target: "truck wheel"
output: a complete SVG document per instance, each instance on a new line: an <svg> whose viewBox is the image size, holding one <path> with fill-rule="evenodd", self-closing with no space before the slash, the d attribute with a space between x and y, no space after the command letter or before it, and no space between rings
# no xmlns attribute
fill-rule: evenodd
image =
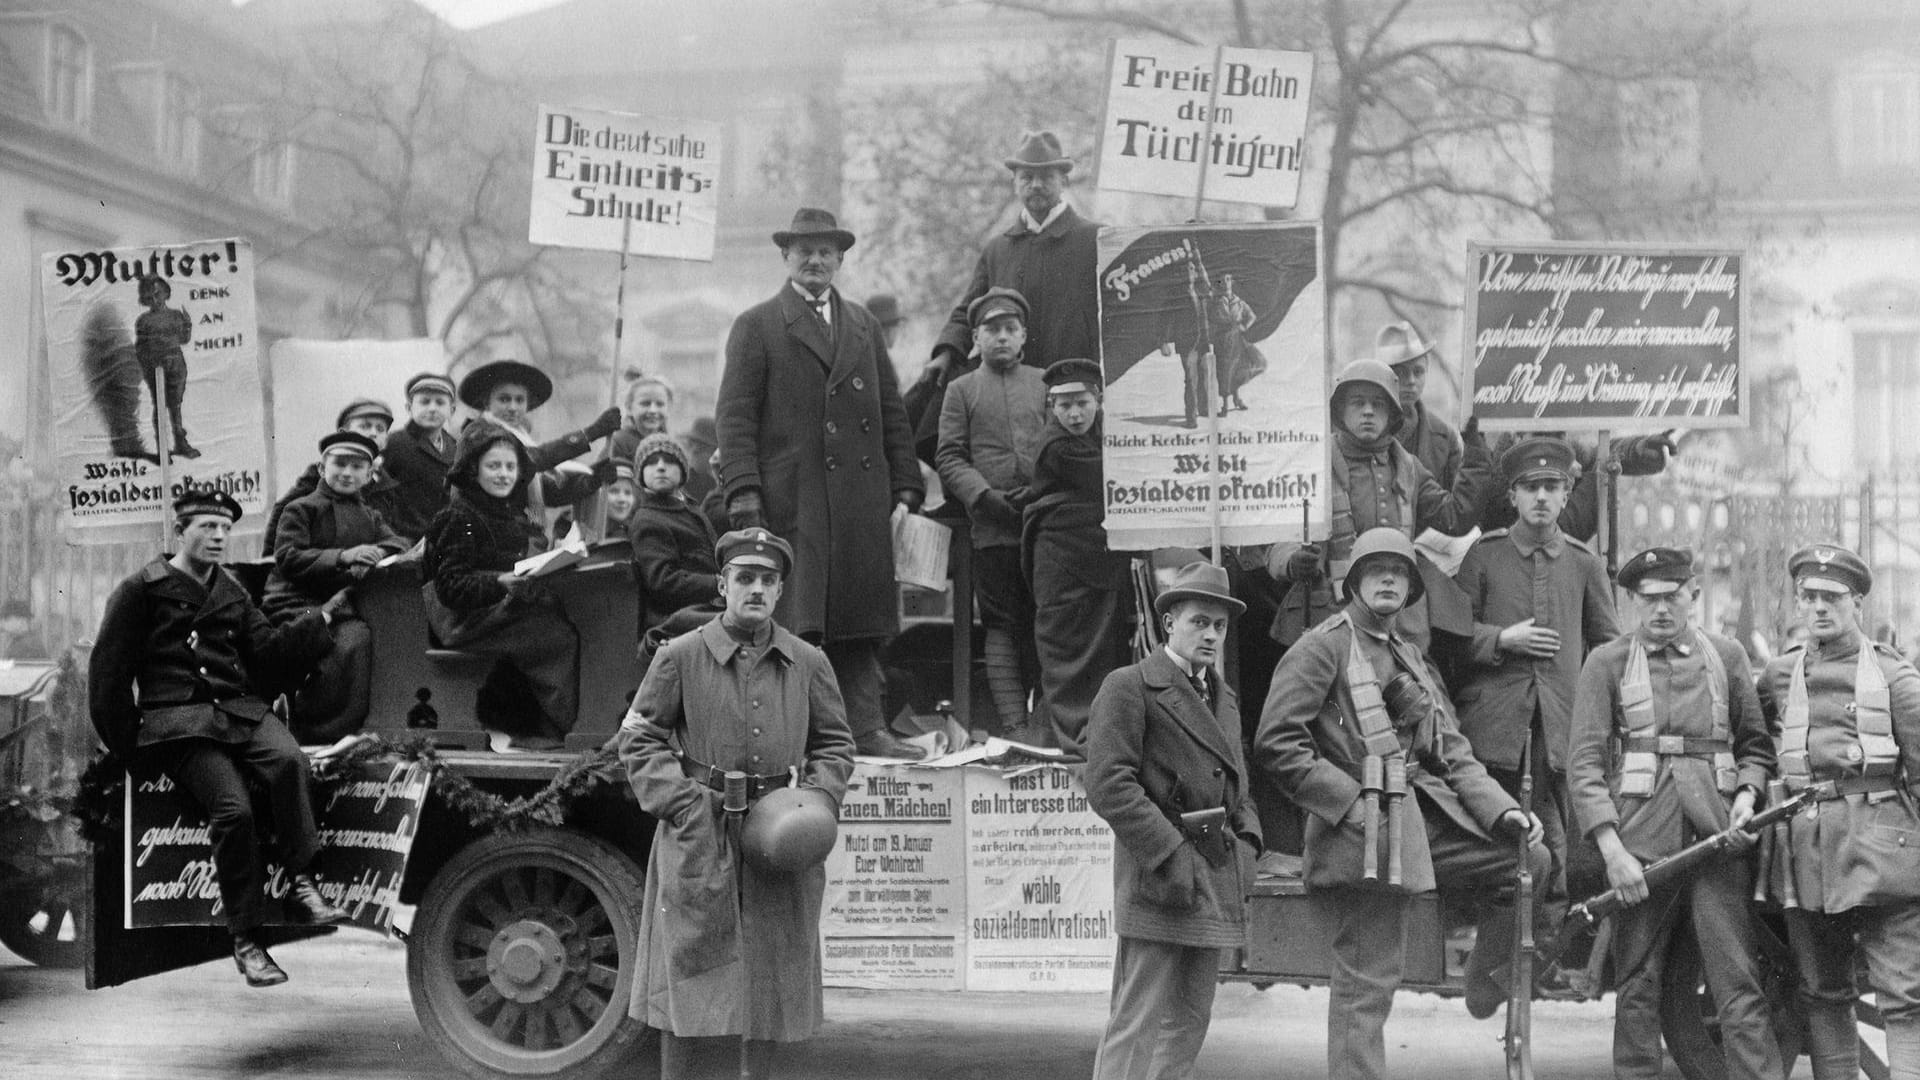
<svg viewBox="0 0 1920 1080"><path fill-rule="evenodd" d="M84 905L78 880L69 880L70 875L56 873L49 876L39 876L0 886L0 944L35 965L52 968L73 968L81 965L86 957L81 922Z"/></svg>
<svg viewBox="0 0 1920 1080"><path fill-rule="evenodd" d="M408 944L408 982L421 1027L444 1057L470 1076L485 1079L565 1075L570 1080L590 1080L610 1073L638 1048L645 1027L628 1017L643 892L643 871L628 856L594 837L561 828L491 834L462 849L436 875L422 896Z"/></svg>
<svg viewBox="0 0 1920 1080"><path fill-rule="evenodd" d="M1660 1010L1662 1033L1668 1052L1686 1080L1725 1080L1728 1074L1722 1054L1717 1007L1705 984L1700 947L1683 922L1676 927L1664 972ZM1782 1062L1789 1073L1804 1046L1804 1022L1794 987L1791 962L1786 945L1766 922L1756 919L1754 927L1762 988L1769 1005Z"/></svg>

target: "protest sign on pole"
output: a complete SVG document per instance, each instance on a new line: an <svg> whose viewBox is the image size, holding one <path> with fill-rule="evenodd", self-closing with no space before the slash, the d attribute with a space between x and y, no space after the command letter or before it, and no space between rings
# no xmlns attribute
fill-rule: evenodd
<svg viewBox="0 0 1920 1080"><path fill-rule="evenodd" d="M408 423L404 390L407 379L418 372L447 372L448 363L444 344L436 338L392 340L354 339L336 341L285 339L275 342L269 351L269 373L273 389L272 430L275 449L272 489L276 494L290 490L303 472L318 461L318 441L334 430L337 414L355 398L370 397L388 404L395 412L395 428Z"/></svg>
<svg viewBox="0 0 1920 1080"><path fill-rule="evenodd" d="M1473 371L1471 409L1483 428L1518 430L1649 430L1736 427L1747 425L1747 375L1743 363L1743 256L1739 250L1645 245L1536 243L1469 247L1464 365Z"/></svg>
<svg viewBox="0 0 1920 1080"><path fill-rule="evenodd" d="M1311 53L1197 45L1153 39L1126 39L1113 42L1099 156L1099 185L1102 189L1190 197L1201 191L1209 199L1291 208L1298 199L1314 59Z"/></svg>
<svg viewBox="0 0 1920 1080"><path fill-rule="evenodd" d="M713 258L717 217L721 130L719 124L591 109L540 106L534 158L529 237L531 243L620 252L630 223L631 254L708 261Z"/></svg>
<svg viewBox="0 0 1920 1080"><path fill-rule="evenodd" d="M243 507L242 529L257 525L270 501L264 476L265 444L254 287L254 253L248 241L233 239L165 246L47 253L41 261L49 385L53 388L53 431L64 524L71 543L111 543L149 538L163 525L173 496L191 486L224 490ZM170 450L170 476L162 478L160 450Z"/></svg>
<svg viewBox="0 0 1920 1080"><path fill-rule="evenodd" d="M1103 229L1098 242L1102 360L1106 383L1104 410L1106 521L1110 547L1122 551L1211 543L1209 506L1216 506L1223 543L1252 544L1299 538L1304 506L1308 528L1326 529L1327 398L1325 309L1317 224L1274 222ZM1217 453L1209 454L1209 417L1218 423Z"/></svg>

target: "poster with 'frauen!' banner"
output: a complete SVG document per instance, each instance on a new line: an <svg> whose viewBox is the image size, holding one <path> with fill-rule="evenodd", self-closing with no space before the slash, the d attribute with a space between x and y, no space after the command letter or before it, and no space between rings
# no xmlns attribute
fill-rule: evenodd
<svg viewBox="0 0 1920 1080"><path fill-rule="evenodd" d="M1224 544L1255 544L1300 538L1304 512L1310 528L1325 529L1328 424L1324 290L1319 271L1318 225L1278 222L1102 229L1098 242L1101 347L1106 386L1104 404L1105 523L1111 547L1125 551L1210 543L1210 515L1217 504Z"/></svg>
<svg viewBox="0 0 1920 1080"><path fill-rule="evenodd" d="M719 124L580 108L540 106L535 144L529 238L532 243L612 251L626 250L637 255L712 261L717 221L721 129Z"/></svg>
<svg viewBox="0 0 1920 1080"><path fill-rule="evenodd" d="M841 806L836 848L827 860L825 904L821 928L824 983L829 986L939 990L963 990L964 928L967 881L962 769L916 768L859 761Z"/></svg>
<svg viewBox="0 0 1920 1080"><path fill-rule="evenodd" d="M1746 426L1748 381L1742 360L1743 260L1739 250L1611 245L1533 244L1469 247L1465 353L1473 377L1472 412L1484 428L1649 430Z"/></svg>
<svg viewBox="0 0 1920 1080"><path fill-rule="evenodd" d="M116 542L153 534L173 497L190 486L216 488L234 496L244 511L243 526L262 520L269 501L264 475L266 455L257 339L253 248L237 238L159 247L47 252L42 258L42 289L62 517L73 543ZM163 490L160 461L163 442L170 455L171 491Z"/></svg>

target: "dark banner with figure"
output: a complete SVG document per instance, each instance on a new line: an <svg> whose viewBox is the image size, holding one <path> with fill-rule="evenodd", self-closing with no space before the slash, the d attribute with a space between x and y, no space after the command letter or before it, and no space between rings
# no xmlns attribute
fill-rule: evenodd
<svg viewBox="0 0 1920 1080"><path fill-rule="evenodd" d="M1609 245L1536 244L1469 248L1465 354L1473 374L1472 411L1485 429L1606 429L1619 431L1746 426L1747 381L1742 362L1743 256L1737 250Z"/></svg>
<svg viewBox="0 0 1920 1080"><path fill-rule="evenodd" d="M1223 543L1249 544L1299 538L1303 515L1324 534L1328 418L1324 287L1319 274L1318 225L1280 222L1105 228L1099 238L1102 361L1104 370L1106 524L1112 548L1130 550L1209 542L1211 513L1218 512Z"/></svg>

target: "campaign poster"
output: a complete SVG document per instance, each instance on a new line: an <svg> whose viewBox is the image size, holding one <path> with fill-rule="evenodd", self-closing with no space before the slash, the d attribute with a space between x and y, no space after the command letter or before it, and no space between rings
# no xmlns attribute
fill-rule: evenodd
<svg viewBox="0 0 1920 1080"><path fill-rule="evenodd" d="M721 165L721 127L718 123L665 118L591 109L543 106L539 107L534 155L529 241L536 244L616 251L648 256L711 261L714 253Z"/></svg>
<svg viewBox="0 0 1920 1080"><path fill-rule="evenodd" d="M824 985L872 989L962 990L967 848L962 818L963 770L919 768L858 760L841 810L837 845L825 864L826 888L821 930Z"/></svg>
<svg viewBox="0 0 1920 1080"><path fill-rule="evenodd" d="M1101 132L1098 179L1102 189L1194 198L1204 190L1205 199L1290 208L1298 199L1311 94L1313 59L1312 53L1197 45L1157 39L1129 39L1114 42L1110 57L1105 115Z"/></svg>
<svg viewBox="0 0 1920 1080"><path fill-rule="evenodd" d="M342 777L321 783L315 806L321 848L311 869L324 897L348 912L354 925L384 933L391 932L407 861L433 777L432 767L417 762L366 762ZM207 818L196 802L156 768L136 768L126 784L124 925L129 929L173 925L225 925L225 911L212 858ZM278 923L291 882L281 865L269 859L266 886L268 922Z"/></svg>
<svg viewBox="0 0 1920 1080"><path fill-rule="evenodd" d="M1069 769L1041 765L1024 771L966 767L967 916L966 989L970 991L1055 991L1107 993L1117 941L1114 918L1114 838L1110 827L1090 808L1084 791Z"/></svg>
<svg viewBox="0 0 1920 1080"><path fill-rule="evenodd" d="M1473 373L1472 412L1484 429L1621 431L1744 427L1747 423L1747 379L1743 364L1743 255L1732 249L1541 243L1511 246L1470 246L1464 350Z"/></svg>
<svg viewBox="0 0 1920 1080"><path fill-rule="evenodd" d="M355 398L372 398L387 404L394 414L394 429L408 423L408 403L404 393L407 379L420 372L448 372L446 348L438 339L375 340L359 339L328 341L289 338L274 342L267 355L272 388L273 492L288 492L306 469L318 462L320 438L335 431L338 414Z"/></svg>
<svg viewBox="0 0 1920 1080"><path fill-rule="evenodd" d="M219 489L234 497L243 509L242 527L262 520L269 504L254 285L254 250L246 240L230 239L167 246L49 252L42 257L42 286L61 516L72 543L114 543L151 535L164 523L172 498L191 487ZM170 490L162 490L161 450L170 454Z"/></svg>
<svg viewBox="0 0 1920 1080"><path fill-rule="evenodd" d="M1216 512L1223 544L1258 544L1302 537L1302 527L1325 536L1328 437L1325 301L1316 223L1261 222L1102 229L1098 242L1101 347L1106 386L1104 400L1105 525L1112 549L1146 550L1173 545L1206 546Z"/></svg>

